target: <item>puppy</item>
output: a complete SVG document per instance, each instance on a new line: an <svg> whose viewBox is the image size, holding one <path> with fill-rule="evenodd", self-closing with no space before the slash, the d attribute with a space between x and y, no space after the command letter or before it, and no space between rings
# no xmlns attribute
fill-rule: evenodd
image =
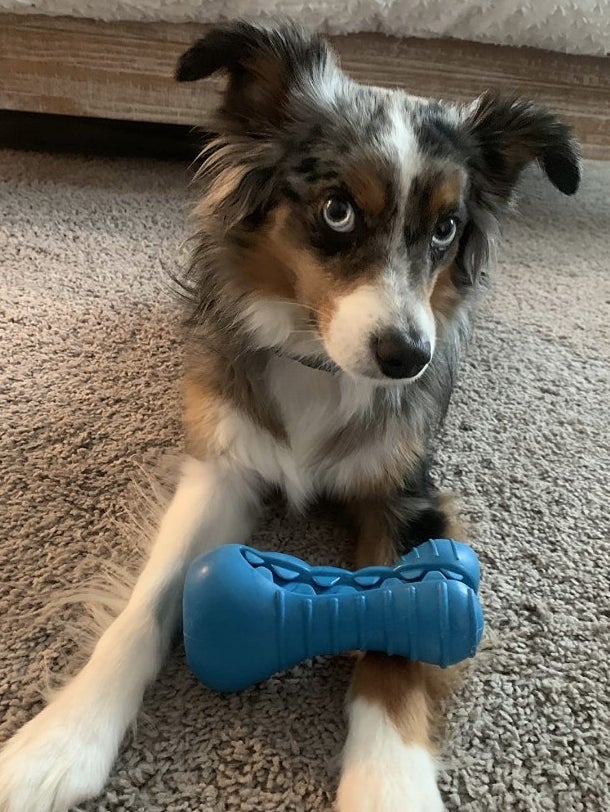
<svg viewBox="0 0 610 812"><path fill-rule="evenodd" d="M8 742L0 757L0 811L5 812L59 812L102 791L125 731L136 715L146 685L155 677L180 621L182 582L191 559L215 544L246 541L267 491L280 488L299 509L321 493L343 503L355 521L357 566L390 563L408 548L430 537L461 537L459 525L429 476L429 444L446 412L478 293L500 221L524 166L537 161L553 185L566 195L576 192L580 176L578 151L568 128L547 111L528 102L485 95L468 105L438 103L393 90L362 86L344 75L326 41L289 24L267 28L241 22L214 29L182 55L176 73L178 81L195 81L224 70L229 81L201 158L202 197L196 209L192 257L182 285L186 301L184 414L187 449L180 480L126 608L101 637L88 663L56 698ZM431 812L444 808L438 791L431 721L443 681L440 670L396 657L367 652L357 662L348 700L349 728L337 798L338 812Z"/></svg>

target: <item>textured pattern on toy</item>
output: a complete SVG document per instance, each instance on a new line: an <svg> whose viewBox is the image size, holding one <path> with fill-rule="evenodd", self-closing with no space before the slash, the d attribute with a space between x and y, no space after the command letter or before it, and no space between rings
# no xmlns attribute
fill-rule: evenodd
<svg viewBox="0 0 610 812"><path fill-rule="evenodd" d="M477 594L480 576L479 565L474 551L465 544L446 539L428 541L403 556L394 567L368 567L354 572L334 567L312 567L300 559L280 553L264 553L241 544L216 548L193 562L186 579L184 595L184 637L188 663L201 681L218 691L239 691L313 656L356 649L382 651L444 666L474 655L483 631L483 617Z"/></svg>

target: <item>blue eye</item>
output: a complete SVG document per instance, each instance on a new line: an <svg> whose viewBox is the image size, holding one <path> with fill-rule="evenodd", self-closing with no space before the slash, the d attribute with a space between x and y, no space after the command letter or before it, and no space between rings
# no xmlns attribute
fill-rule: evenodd
<svg viewBox="0 0 610 812"><path fill-rule="evenodd" d="M345 233L351 232L354 228L356 219L354 209L351 203L347 199L339 197L331 197L323 204L322 215L325 222L329 227L335 231Z"/></svg>
<svg viewBox="0 0 610 812"><path fill-rule="evenodd" d="M438 222L433 233L431 242L432 246L438 249L445 249L449 247L455 238L457 231L457 219L454 217L450 217Z"/></svg>

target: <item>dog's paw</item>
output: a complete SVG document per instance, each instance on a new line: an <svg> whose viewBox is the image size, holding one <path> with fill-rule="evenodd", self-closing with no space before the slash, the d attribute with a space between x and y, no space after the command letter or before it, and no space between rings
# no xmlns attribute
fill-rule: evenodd
<svg viewBox="0 0 610 812"><path fill-rule="evenodd" d="M115 754L110 744L102 708L97 719L88 714L76 715L76 708L67 708L63 702L50 705L15 734L0 752L0 812L64 812L77 803L101 793Z"/></svg>
<svg viewBox="0 0 610 812"><path fill-rule="evenodd" d="M422 746L406 742L382 707L358 698L350 706L350 726L343 756L342 775L338 791L336 808L338 812L441 812L444 808L436 781L437 768L433 755Z"/></svg>
<svg viewBox="0 0 610 812"><path fill-rule="evenodd" d="M441 812L445 809L436 782L436 769L431 755L423 748L414 745L405 746L391 755L395 756L382 762L366 760L345 765L338 791L336 807L337 812Z"/></svg>

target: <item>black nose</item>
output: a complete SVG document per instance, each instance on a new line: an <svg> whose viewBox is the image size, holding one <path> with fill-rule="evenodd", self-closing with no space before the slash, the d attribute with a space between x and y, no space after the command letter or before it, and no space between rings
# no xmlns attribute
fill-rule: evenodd
<svg viewBox="0 0 610 812"><path fill-rule="evenodd" d="M385 376L395 379L408 379L416 376L431 361L431 344L427 341L415 340L397 330L387 330L380 333L373 338L373 351L380 369Z"/></svg>

